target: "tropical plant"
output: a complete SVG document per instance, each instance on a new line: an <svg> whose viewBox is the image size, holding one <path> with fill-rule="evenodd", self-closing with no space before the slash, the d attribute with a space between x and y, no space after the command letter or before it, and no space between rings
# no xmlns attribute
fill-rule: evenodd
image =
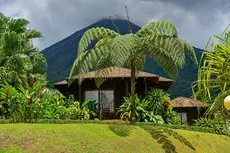
<svg viewBox="0 0 230 153"><path fill-rule="evenodd" d="M165 123L170 124L175 124L176 125L181 124L181 121L179 116L176 112L169 108L168 109L165 115Z"/></svg>
<svg viewBox="0 0 230 153"><path fill-rule="evenodd" d="M152 88L154 89L150 89L147 94L147 100L150 102L147 109L148 111L152 111L155 115L161 115L163 111L164 112L165 112L165 108L166 108L164 104L164 102L170 101L170 95L166 92L161 89L156 89Z"/></svg>
<svg viewBox="0 0 230 153"><path fill-rule="evenodd" d="M218 117L213 119L207 118L201 118L197 120L195 120L195 125L201 127L209 128L213 128L215 132L216 133L221 134L225 134L229 133L226 131L229 129L227 129L224 121L223 118L218 118Z"/></svg>
<svg viewBox="0 0 230 153"><path fill-rule="evenodd" d="M152 56L164 69L170 77L177 77L178 69L183 67L185 60L185 54L189 55L196 64L197 60L193 48L187 41L179 39L177 31L174 25L167 21L155 21L149 23L144 26L135 34L131 33L122 35L112 30L101 27L93 28L85 32L78 45L78 56L74 63L69 76L70 78L69 84L71 82L71 78L75 75L79 75L78 83L81 83L83 79L83 75L88 72L92 70L96 70L98 78L96 81L97 86L99 86L106 80L108 73L114 68L111 66L123 67L127 67L131 69L130 77L131 85L131 94L132 100L130 101L132 109L130 117L130 121L135 122L136 107L135 104L135 93L136 75L138 71L142 69L144 65L146 56ZM96 42L95 46L91 49L88 48L92 45L92 41L94 43ZM107 68L111 67L110 69L100 70L103 68Z"/></svg>
<svg viewBox="0 0 230 153"><path fill-rule="evenodd" d="M136 112L135 117L138 122L151 122L159 124L163 124L164 122L163 118L159 115L154 114L152 111L148 111L147 108L149 104L149 101L145 99L141 99L136 95L135 94L135 98ZM120 114L121 119L127 120L126 121L130 119L131 113L131 108L132 102L131 104L132 97L125 97L124 100L124 102L120 107L118 111Z"/></svg>
<svg viewBox="0 0 230 153"><path fill-rule="evenodd" d="M158 115L162 117L165 123L170 124L180 124L180 119L176 112L172 110L173 107L171 102L170 99L170 95L166 92L161 89L156 89L152 88L154 89L149 90L146 98L149 102L147 109L147 111L151 112L155 115Z"/></svg>
<svg viewBox="0 0 230 153"><path fill-rule="evenodd" d="M204 52L203 57L203 64L200 66L198 74L198 78L196 82L194 82L194 88L193 86L194 93L194 97L195 97L201 101L212 103L208 110L207 114L215 114L219 112L226 117L230 118L230 115L228 111L224 109L224 105L223 101L226 96L230 95L230 40L230 32L226 32L227 28L221 36L214 36L215 40L210 46L211 51Z"/></svg>
<svg viewBox="0 0 230 153"><path fill-rule="evenodd" d="M72 116L71 119L78 119L83 120L94 119L96 116L95 111L96 105L99 104L95 101L93 101L89 99L81 102L73 100L75 99L70 97L69 96L68 104L72 111L71 116Z"/></svg>
<svg viewBox="0 0 230 153"><path fill-rule="evenodd" d="M0 90L0 118L8 119L12 119L16 121L28 121L40 119L62 119L87 120L95 117L95 113L90 109L90 106L96 104L93 102L88 100L81 103L76 101L68 100L57 90L48 89L45 87L46 83L41 84L37 82L32 86L34 87L25 88L21 86L17 87L17 88L10 85L9 84L1 85Z"/></svg>
<svg viewBox="0 0 230 153"><path fill-rule="evenodd" d="M66 105L66 99L60 92L56 90L51 89L47 91L48 92L44 95L43 104L43 113L42 118L47 119L64 119L68 117Z"/></svg>
<svg viewBox="0 0 230 153"><path fill-rule="evenodd" d="M39 50L32 45L32 39L41 37L41 33L36 30L28 28L29 22L24 19L16 19L7 17L0 13L0 83L3 84L6 82L12 85L23 85L28 88L29 82L33 82L33 79L45 81L46 79L46 75L44 69L41 67L46 64L46 60L44 56L38 51Z"/></svg>
<svg viewBox="0 0 230 153"><path fill-rule="evenodd" d="M36 83L33 88L30 88L26 89L21 86L17 88L14 87L8 84L2 85L1 84L0 91L0 99L3 103L1 104L4 114L1 114L6 118L11 118L15 120L24 120L24 121L33 119L37 119L41 117L42 113L43 101L42 97L45 84L46 83L42 84Z"/></svg>
<svg viewBox="0 0 230 153"><path fill-rule="evenodd" d="M135 116L137 120L138 121L143 122L147 116L148 112L145 110L147 106L147 101L143 99L142 101L136 94L135 96L135 102L134 100L136 107L136 112ZM128 120L130 119L132 107L131 108L132 102L131 104L132 98L130 95L129 97L125 97L124 99L124 103L121 105L119 111L117 112L121 114L120 115L121 119Z"/></svg>
<svg viewBox="0 0 230 153"><path fill-rule="evenodd" d="M155 115L153 112L149 112L148 114L147 112L146 118L143 120L146 122L150 122L158 124L164 124L165 123L163 118L161 118L163 117L159 115Z"/></svg>

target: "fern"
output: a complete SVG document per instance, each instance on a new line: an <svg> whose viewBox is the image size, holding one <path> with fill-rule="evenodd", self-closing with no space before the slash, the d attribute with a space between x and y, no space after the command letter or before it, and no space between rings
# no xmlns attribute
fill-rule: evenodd
<svg viewBox="0 0 230 153"><path fill-rule="evenodd" d="M88 31L85 32L80 41L78 45L78 55L79 55L85 51L86 51L86 50L89 46L91 42L91 41L96 40L98 41L102 39L107 37L112 38L114 38L119 35L119 34L112 30L101 27L96 27L98 28L93 28L88 30Z"/></svg>
<svg viewBox="0 0 230 153"><path fill-rule="evenodd" d="M121 35L109 29L103 28L93 28L85 32L80 41L78 45L78 57L75 61L70 73L69 78L71 80L74 76L78 76L79 83L83 82L85 72L86 73L96 69L96 76L97 74L96 85L99 87L108 77L109 72L112 71L112 66L122 67L126 66L131 69L131 97L135 97L135 76L137 71L142 69L144 65L146 56L151 55L163 68L167 72L169 76L176 77L178 73L178 69L182 68L185 62L185 56L187 53L196 64L197 60L193 49L190 44L185 41L178 38L178 34L176 29L174 25L167 21L156 21L148 24L143 27L135 34L131 34ZM97 41L96 45L90 50L89 47L92 41ZM131 119L135 118L135 112L130 113ZM70 83L73 81L68 81Z"/></svg>
<svg viewBox="0 0 230 153"><path fill-rule="evenodd" d="M85 32L79 43L78 48L78 57L74 63L70 73L70 78L76 75L83 74L88 72L92 70L96 70L98 66L101 68L109 66L116 66L121 67L125 66L131 67L132 64L138 71L143 67L145 60L145 56L149 54L152 55L170 76L175 77L177 74L179 68L182 68L185 62L185 54L188 54L197 65L197 60L193 49L190 44L186 41L179 39L177 31L174 25L168 21L157 21L155 22L151 22L140 29L136 34L132 34L120 35L114 31L109 29L103 28L93 28ZM92 40L96 40L97 42L94 48L87 50ZM111 55L108 60L108 56L104 56L107 54ZM104 75L97 74L101 77ZM103 66L101 65L106 64Z"/></svg>
<svg viewBox="0 0 230 153"><path fill-rule="evenodd" d="M153 35L168 36L177 38L178 36L178 34L176 28L171 22L167 21L154 21L156 22L151 22L148 24L147 24L140 29L137 33L136 35L140 37L143 37L149 35Z"/></svg>

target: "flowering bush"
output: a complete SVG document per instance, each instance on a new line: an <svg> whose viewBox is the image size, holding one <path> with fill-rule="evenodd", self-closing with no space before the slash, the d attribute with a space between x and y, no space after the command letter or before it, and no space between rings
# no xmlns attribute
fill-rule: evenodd
<svg viewBox="0 0 230 153"><path fill-rule="evenodd" d="M43 84L39 83L34 83L32 87L26 88L20 87L16 89L16 88L10 85L2 85L0 88L0 114L1 118L9 118L15 120L20 120L27 121L35 119L75 119L88 120L93 114L86 105L92 101L83 102L84 106L79 103L81 102L76 102L68 100L59 92L56 90L48 89L45 87L46 83Z"/></svg>

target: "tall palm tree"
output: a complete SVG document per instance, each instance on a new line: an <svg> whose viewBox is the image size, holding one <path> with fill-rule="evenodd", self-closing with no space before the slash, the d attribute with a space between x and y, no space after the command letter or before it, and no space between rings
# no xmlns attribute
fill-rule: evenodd
<svg viewBox="0 0 230 153"><path fill-rule="evenodd" d="M131 69L131 75L130 73L131 81L131 94L130 96L135 98L135 86L136 82L135 80L137 72L142 69L144 65L146 56L151 56L160 64L170 77L176 77L178 72L178 68L182 68L185 62L185 54L189 55L196 64L197 60L193 48L187 41L179 39L177 31L175 26L171 23L167 21L157 21L155 22L151 22L142 27L137 33L131 33L122 35L112 30L106 28L100 27L90 29L85 32L78 45L78 56L74 63L69 76L70 80L75 74L81 76L88 72L92 70L96 70L99 79L97 79L96 83L98 86L106 80L106 76L112 68L107 70L107 72L100 70L103 68L114 66L121 67L127 67ZM132 109L130 121L135 123L135 104L133 101L132 105ZM96 45L90 50L89 47L92 41L97 41ZM83 81L82 76L79 80L79 84Z"/></svg>
<svg viewBox="0 0 230 153"><path fill-rule="evenodd" d="M41 37L41 33L38 31L33 29L29 29L28 26L29 22L24 19L15 19L7 17L0 13L0 79L2 84L4 80L5 81L11 84L27 84L28 80L28 77L33 76L39 76L39 78L44 78L45 73L42 69L40 65L46 63L44 56L40 53L38 49L34 47L32 43L32 39Z"/></svg>

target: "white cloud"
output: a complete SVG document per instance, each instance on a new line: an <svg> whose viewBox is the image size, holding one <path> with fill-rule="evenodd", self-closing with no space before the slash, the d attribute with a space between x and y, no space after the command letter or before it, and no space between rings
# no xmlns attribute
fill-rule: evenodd
<svg viewBox="0 0 230 153"><path fill-rule="evenodd" d="M32 28L35 28L42 32L43 36L44 37L35 43L42 49L51 45L56 42L89 25L105 17L118 15L126 19L124 4L125 6L125 0L38 0L0 0L0 10L7 15L13 17L22 17L28 19ZM169 20L176 25L181 37L190 41L196 47L204 48L209 38L212 34L220 34L226 25L230 23L228 8L225 0L198 0L194 1L186 0L176 0L172 1L166 0L128 0L127 3L131 22L133 22L141 26L150 21L151 20L156 20L160 19Z"/></svg>

